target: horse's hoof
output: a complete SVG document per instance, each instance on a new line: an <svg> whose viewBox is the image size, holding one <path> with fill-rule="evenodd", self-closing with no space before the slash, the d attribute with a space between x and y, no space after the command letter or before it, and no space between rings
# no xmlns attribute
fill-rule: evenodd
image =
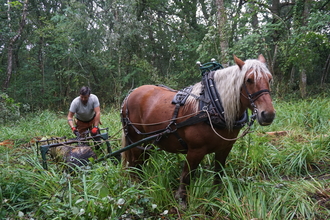
<svg viewBox="0 0 330 220"><path fill-rule="evenodd" d="M179 204L179 208L183 210L185 210L187 207L186 196L183 196L179 193L178 192L175 196L175 199L178 200Z"/></svg>
<svg viewBox="0 0 330 220"><path fill-rule="evenodd" d="M179 208L180 206L181 210L186 210L187 208L187 202L185 201L180 201L179 204Z"/></svg>

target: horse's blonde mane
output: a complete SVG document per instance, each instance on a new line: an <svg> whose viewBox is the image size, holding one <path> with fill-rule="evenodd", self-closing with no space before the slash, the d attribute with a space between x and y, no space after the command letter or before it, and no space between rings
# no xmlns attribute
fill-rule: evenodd
<svg viewBox="0 0 330 220"><path fill-rule="evenodd" d="M249 74L254 74L254 79L256 83L260 78L265 77L268 79L271 75L265 64L257 60L246 60L241 70L238 65L236 65L223 69L216 71L214 75L214 80L216 87L221 99L222 105L224 108L224 112L227 128L232 130L234 123L237 119L240 108L240 97L241 87L243 84L246 72L250 70L252 71ZM194 98L193 96L189 96L186 103L187 106L194 106L197 113L199 106L199 101ZM199 97L202 90L202 85L200 81L194 85L191 93Z"/></svg>

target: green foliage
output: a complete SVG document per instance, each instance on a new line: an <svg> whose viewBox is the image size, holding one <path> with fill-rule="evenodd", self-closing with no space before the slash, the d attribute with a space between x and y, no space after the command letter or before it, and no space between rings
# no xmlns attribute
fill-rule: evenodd
<svg viewBox="0 0 330 220"><path fill-rule="evenodd" d="M20 103L16 103L14 99L9 97L7 94L3 93L1 94L0 95L0 113L1 111L0 119L0 123L6 123L10 121L14 121L19 119L20 117Z"/></svg>
<svg viewBox="0 0 330 220"><path fill-rule="evenodd" d="M268 54L270 48L269 48L267 43L265 42L265 38L266 36L261 34L255 33L244 36L240 41L239 41L235 43L235 44L231 50L231 54L234 54L244 60L247 59L253 58L255 59L256 58L256 54Z"/></svg>
<svg viewBox="0 0 330 220"><path fill-rule="evenodd" d="M282 88L284 93L295 90L299 87L300 75L301 71L305 71L307 75L307 84L312 85L309 90L310 94L315 93L319 93L322 91L319 86L317 88L313 86L322 84L320 80L327 76L326 67L328 64L328 58L330 49L329 38L329 34L327 30L327 25L329 17L329 13L325 10L318 10L319 5L315 2L313 2L308 18L303 13L304 7L310 7L308 6L304 6L304 1L298 1L296 6L294 8L294 26L290 31L287 39L279 42L279 63L280 61L279 69L282 73L280 77L285 81L284 79L288 79L287 85Z"/></svg>
<svg viewBox="0 0 330 220"><path fill-rule="evenodd" d="M306 32L302 34L297 34L290 38L289 42L288 40L290 50L288 52L287 66L294 66L301 71L306 69L310 80L315 83L321 78L321 74L322 72L320 67L316 62L320 60L325 60L329 54L330 48L330 44L328 38L325 34L314 32Z"/></svg>
<svg viewBox="0 0 330 220"><path fill-rule="evenodd" d="M52 4L45 0L40 1L30 0L28 4L27 22L20 38L15 42L13 54L13 70L7 94L18 102L30 104L32 112L47 108L61 110L66 109L70 101L77 96L77 90L84 85L90 86L95 94L99 96L101 103L108 105L120 103L130 89L146 84L165 84L177 90L200 81L200 74L195 65L196 61L206 62L213 58L224 65L233 64L232 53L243 59L256 58L259 53L264 54L273 73L278 94L282 95L299 89L299 70L306 68L308 76L309 90L318 93L319 78L321 74L326 88L329 81L326 70L329 51L329 36L327 28L329 19L328 6L318 1L298 1L292 4L280 3L279 8L257 2L226 1L225 5L227 21L222 25L225 39L219 39L219 13L214 1L130 1L126 0L112 1L60 1L56 4ZM1 11L8 12L1 15L0 32L1 45L0 58L3 64L0 68L0 78L5 79L7 75L8 51L9 39L15 36L19 27L22 13L22 3L10 0L11 8L2 3ZM311 13L302 16L304 7ZM228 44L228 48L221 48L225 40Z"/></svg>
<svg viewBox="0 0 330 220"><path fill-rule="evenodd" d="M21 2L17 1L10 1L9 3L10 7L14 7L21 8L23 6Z"/></svg>

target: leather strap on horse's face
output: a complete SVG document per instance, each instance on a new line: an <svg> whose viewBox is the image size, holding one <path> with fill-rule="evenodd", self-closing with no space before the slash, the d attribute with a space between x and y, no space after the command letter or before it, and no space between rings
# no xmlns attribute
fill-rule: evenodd
<svg viewBox="0 0 330 220"><path fill-rule="evenodd" d="M250 104L253 108L253 113L250 118L250 122L248 124L249 127L253 125L254 122L257 117L258 110L256 104L255 106L254 102L263 95L266 94L270 94L270 91L267 89L260 90L252 94L250 94L245 83L244 82L244 87L246 91L248 97L245 97L242 93L242 95L250 101Z"/></svg>
<svg viewBox="0 0 330 220"><path fill-rule="evenodd" d="M254 103L255 101L263 95L266 94L270 94L270 90L266 89L260 90L254 93L250 94L245 83L244 82L244 87L246 91L248 97L246 97L250 102L252 107L256 110L257 109L255 104Z"/></svg>
<svg viewBox="0 0 330 220"><path fill-rule="evenodd" d="M248 96L247 98L251 101L249 102L253 102L255 101L263 95L266 94L270 94L270 90L266 89L260 90L252 94L250 94L245 83L244 82L244 87Z"/></svg>

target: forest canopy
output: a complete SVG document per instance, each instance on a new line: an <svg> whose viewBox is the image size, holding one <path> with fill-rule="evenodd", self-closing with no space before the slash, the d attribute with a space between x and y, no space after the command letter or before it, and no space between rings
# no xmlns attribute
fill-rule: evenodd
<svg viewBox="0 0 330 220"><path fill-rule="evenodd" d="M280 97L290 94L295 94L302 98L329 90L330 48L330 1L312 0L165 0L119 0L115 1L101 0L28 0L16 1L8 0L0 4L0 77L2 85L1 100L14 100L27 106L32 110L49 108L66 110L70 102L78 93L80 87L84 85L90 86L93 92L98 95L103 105L119 104L131 89L144 84L164 84L178 90L201 80L200 74L195 61L208 62L213 58L225 66L233 65L233 53L242 60L256 58L260 53L265 56L270 70L274 76L273 93Z"/></svg>

